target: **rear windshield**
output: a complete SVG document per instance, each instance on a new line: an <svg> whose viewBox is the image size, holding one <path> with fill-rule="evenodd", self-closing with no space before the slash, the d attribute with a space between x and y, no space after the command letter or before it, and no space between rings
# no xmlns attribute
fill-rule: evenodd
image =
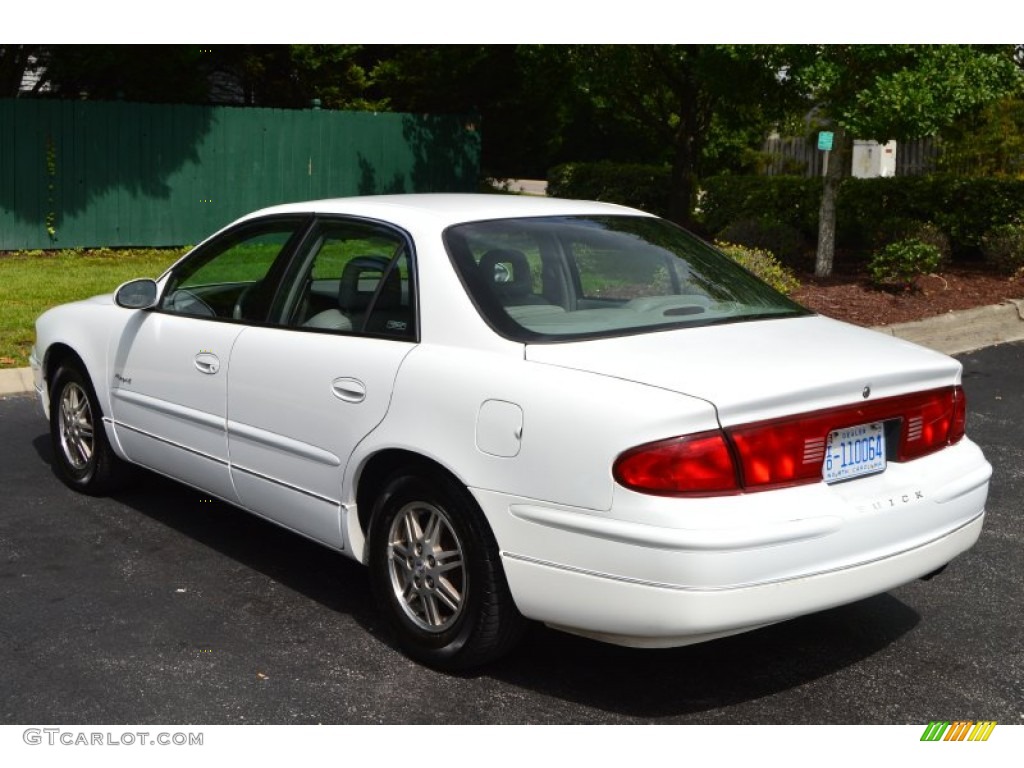
<svg viewBox="0 0 1024 768"><path fill-rule="evenodd" d="M810 314L806 310L769 287L697 237L662 219L631 216L587 216L496 220L457 225L445 231L445 245L463 283L485 320L502 335L518 341L559 341L619 335L693 326Z"/></svg>

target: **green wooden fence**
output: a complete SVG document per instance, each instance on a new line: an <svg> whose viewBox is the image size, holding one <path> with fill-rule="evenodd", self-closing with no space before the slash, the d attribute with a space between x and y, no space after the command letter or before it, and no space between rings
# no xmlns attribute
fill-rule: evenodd
<svg viewBox="0 0 1024 768"><path fill-rule="evenodd" d="M159 246L192 244L246 212L277 203L329 197L399 192L475 191L479 170L480 135L471 119L458 116L422 116L409 114L141 104L137 103L0 99L0 250L113 246Z"/></svg>

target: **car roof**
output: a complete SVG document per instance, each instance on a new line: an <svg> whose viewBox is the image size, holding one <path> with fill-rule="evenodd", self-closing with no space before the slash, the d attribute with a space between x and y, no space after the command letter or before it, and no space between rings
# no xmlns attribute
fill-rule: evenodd
<svg viewBox="0 0 1024 768"><path fill-rule="evenodd" d="M458 223L506 218L575 215L650 215L641 211L610 203L522 195L431 193L426 194L383 195L326 199L284 204L256 211L245 218L285 213L307 213L344 214L389 221L399 224L430 218L435 225L446 226Z"/></svg>

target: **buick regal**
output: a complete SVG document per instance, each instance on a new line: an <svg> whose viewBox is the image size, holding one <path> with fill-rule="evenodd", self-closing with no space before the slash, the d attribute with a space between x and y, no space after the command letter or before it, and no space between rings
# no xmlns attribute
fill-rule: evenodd
<svg viewBox="0 0 1024 768"><path fill-rule="evenodd" d="M488 662L510 650L530 620L595 639L631 646L664 647L710 640L878 594L939 570L980 536L991 468L964 432L966 416L960 364L944 355L812 313L771 289L700 240L655 216L609 204L509 196L413 195L339 199L278 206L246 216L198 245L157 280L133 280L111 294L51 309L39 318L32 358L36 391L49 421L58 475L73 488L92 495L111 492L131 464L167 475L367 564L376 597L405 652L426 663L449 670Z"/></svg>

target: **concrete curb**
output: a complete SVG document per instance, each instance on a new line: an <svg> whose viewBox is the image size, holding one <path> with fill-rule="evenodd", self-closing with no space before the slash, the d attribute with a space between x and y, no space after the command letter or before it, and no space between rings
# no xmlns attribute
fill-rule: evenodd
<svg viewBox="0 0 1024 768"><path fill-rule="evenodd" d="M953 312L919 321L875 327L874 330L907 340L950 355L959 354L1002 343L1024 340L1024 300L1007 300L1000 304Z"/></svg>
<svg viewBox="0 0 1024 768"><path fill-rule="evenodd" d="M1000 304L953 312L923 320L887 326L876 326L873 330L910 341L949 355L961 354L997 344L1024 340L1024 300L1007 300ZM0 396L29 393L34 391L31 368L14 369L0 369Z"/></svg>
<svg viewBox="0 0 1024 768"><path fill-rule="evenodd" d="M34 386L32 372L30 368L19 368L17 369L4 369L0 370L0 396L26 393L34 391Z"/></svg>

